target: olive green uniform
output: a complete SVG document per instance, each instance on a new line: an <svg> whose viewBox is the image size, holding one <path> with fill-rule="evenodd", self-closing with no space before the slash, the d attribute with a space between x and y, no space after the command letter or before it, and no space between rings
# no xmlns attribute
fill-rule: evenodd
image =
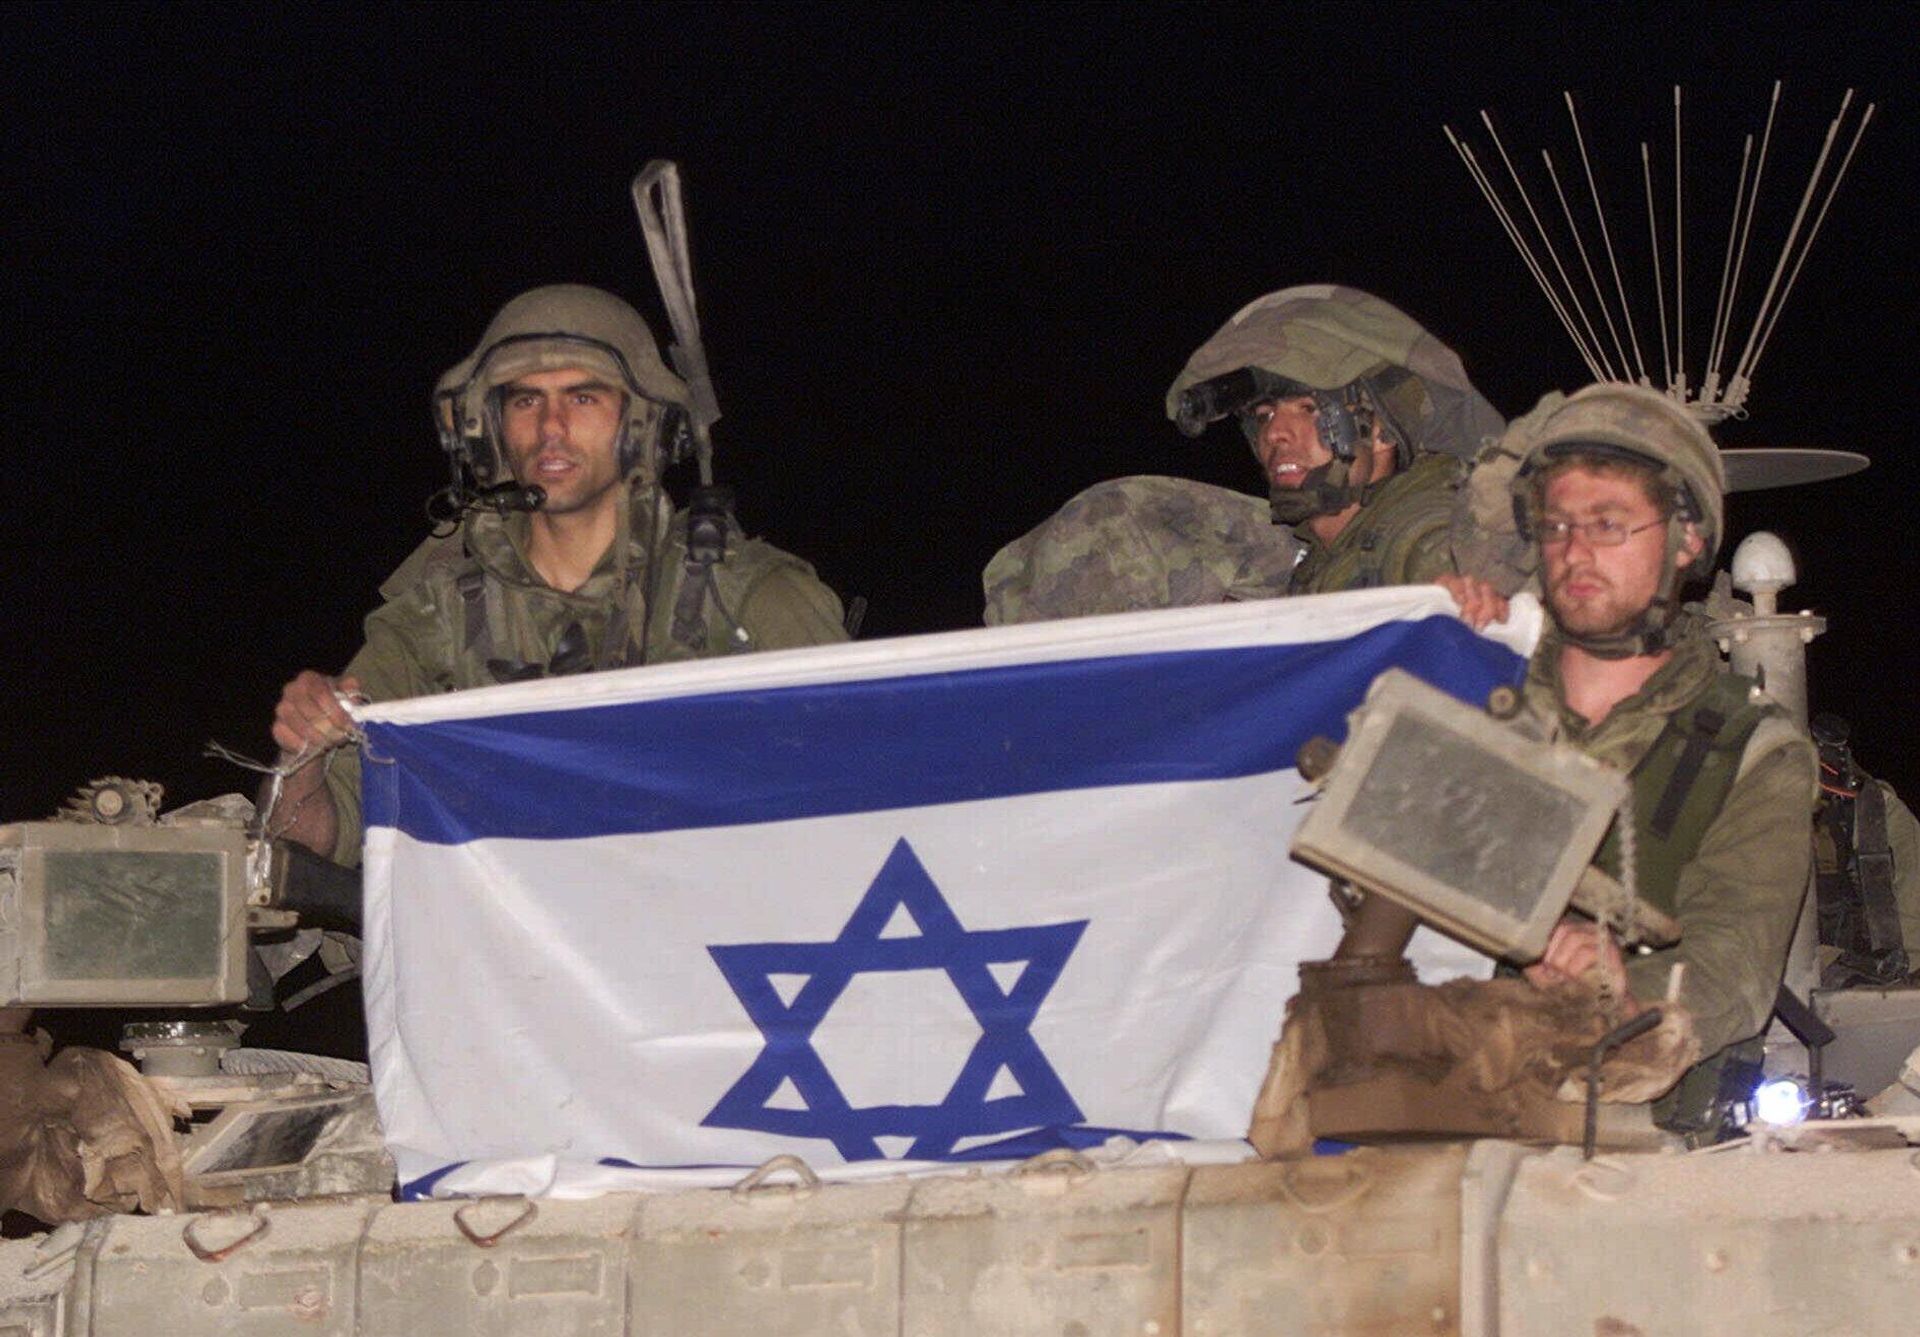
<svg viewBox="0 0 1920 1337"><path fill-rule="evenodd" d="M1417 457L1406 471L1393 475L1369 494L1358 512L1330 543L1322 543L1311 533L1310 520L1295 527L1294 534L1305 546L1305 554L1292 575L1290 594L1328 593L1395 585L1426 583L1455 571L1450 541L1456 494L1467 470L1463 462L1451 456L1431 454Z"/></svg>
<svg viewBox="0 0 1920 1337"><path fill-rule="evenodd" d="M423 543L380 588L385 602L365 619L365 643L346 669L370 701L386 701L574 672L707 658L731 653L845 641L840 601L804 561L729 527L724 560L707 568L689 562L685 518L657 488L639 482L621 497L618 536L584 584L574 592L557 591L539 579L526 555L529 516L473 515L458 533ZM361 838L359 759L344 748L332 760L326 783L340 823L334 859L348 865L359 863Z"/></svg>
<svg viewBox="0 0 1920 1337"><path fill-rule="evenodd" d="M1693 851L1677 868L1662 868L1658 857L1636 859L1639 895L1678 918L1684 936L1674 947L1628 958L1629 989L1644 1003L1665 998L1673 966L1686 965L1681 1000L1692 1013L1707 1068L1728 1048L1760 1033L1772 1011L1809 875L1817 771L1813 747L1779 707L1766 703L1737 757L1707 755L1703 765L1735 768L1730 788L1700 780L1682 806L1724 790L1716 813L1682 815L1679 824L1704 828ZM1744 701L1746 680L1724 675L1711 642L1697 630L1680 639L1672 657L1634 694L1592 727L1565 705L1559 678L1560 639L1551 633L1534 654L1524 691L1529 707L1565 740L1596 759L1634 773L1663 740L1669 723L1711 693ZM1635 783L1635 828L1644 837L1654 806Z"/></svg>

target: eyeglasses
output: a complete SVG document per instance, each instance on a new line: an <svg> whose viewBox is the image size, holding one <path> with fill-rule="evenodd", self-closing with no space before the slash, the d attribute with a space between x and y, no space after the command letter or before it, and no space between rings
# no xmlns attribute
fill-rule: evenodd
<svg viewBox="0 0 1920 1337"><path fill-rule="evenodd" d="M1616 517L1604 516L1582 522L1559 519L1543 519L1537 523L1538 542L1542 547L1566 545L1576 533L1589 545L1599 547L1617 547L1625 544L1629 538L1643 531L1665 523L1668 517L1663 515L1643 524L1630 527Z"/></svg>

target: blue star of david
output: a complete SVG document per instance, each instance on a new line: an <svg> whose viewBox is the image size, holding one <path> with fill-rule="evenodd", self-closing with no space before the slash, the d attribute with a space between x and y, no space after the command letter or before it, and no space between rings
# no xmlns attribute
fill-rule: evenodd
<svg viewBox="0 0 1920 1337"><path fill-rule="evenodd" d="M960 1139L1078 1123L1084 1116L1030 1033L1031 1025L1089 921L983 931L966 931L904 838L896 845L835 941L722 945L707 949L766 1040L761 1053L702 1121L704 1125L829 1140L845 1161L883 1158L879 1136L912 1137L907 1159L949 1157ZM983 1031L942 1103L851 1107L813 1045L813 1033L856 974L942 969L964 1000ZM920 929L919 936L883 938L879 935L901 906ZM801 1096L805 1109L769 1109L767 1102L788 1079ZM992 963L1028 963L1010 990L1002 990L987 967ZM769 979L773 974L807 976L790 1005L782 1001ZM988 1100L987 1093L1002 1067L1013 1077L1021 1092Z"/></svg>

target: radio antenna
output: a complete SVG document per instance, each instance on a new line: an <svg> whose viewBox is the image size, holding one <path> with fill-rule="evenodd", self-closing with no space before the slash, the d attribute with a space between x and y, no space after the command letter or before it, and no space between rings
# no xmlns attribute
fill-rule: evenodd
<svg viewBox="0 0 1920 1337"><path fill-rule="evenodd" d="M1644 305L1636 317L1573 94L1562 93L1586 189L1585 201L1570 198L1550 151L1540 150L1547 181L1558 206L1558 236L1550 228L1486 109L1479 118L1506 173L1502 183L1483 167L1471 144L1445 125L1443 130L1594 378L1653 386L1674 398L1708 425L1744 415L1756 370L1875 110L1874 103L1855 113L1853 89L1846 91L1826 133L1756 306L1743 306L1741 288L1748 261L1762 249L1752 234L1781 99L1782 85L1775 81L1756 155L1754 134L1745 135L1710 323L1692 347L1705 347L1696 376L1688 372L1687 225L1681 87L1672 90L1671 198L1655 187L1669 175L1647 140L1638 144L1647 226L1647 253L1661 362L1656 385L1641 352ZM1577 258L1577 280L1561 253L1569 245ZM1593 254L1604 256L1611 285L1603 282ZM1729 372L1725 366L1735 344L1739 349ZM1671 260L1671 290L1663 255Z"/></svg>

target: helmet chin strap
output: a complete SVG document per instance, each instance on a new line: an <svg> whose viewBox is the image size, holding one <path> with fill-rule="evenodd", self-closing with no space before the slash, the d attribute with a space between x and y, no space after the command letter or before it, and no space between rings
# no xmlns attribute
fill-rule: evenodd
<svg viewBox="0 0 1920 1337"><path fill-rule="evenodd" d="M1306 472L1300 488L1270 488L1270 505L1272 520L1275 524L1294 525L1318 516L1336 514L1355 504L1365 504L1372 490L1373 482L1350 485L1352 460L1336 459Z"/></svg>
<svg viewBox="0 0 1920 1337"><path fill-rule="evenodd" d="M1657 600L1626 631L1604 636L1590 636L1571 632L1555 619L1563 640L1600 659L1618 660L1658 654L1672 648L1674 627L1670 604L1665 604L1665 615L1655 612L1663 607L1663 601Z"/></svg>

